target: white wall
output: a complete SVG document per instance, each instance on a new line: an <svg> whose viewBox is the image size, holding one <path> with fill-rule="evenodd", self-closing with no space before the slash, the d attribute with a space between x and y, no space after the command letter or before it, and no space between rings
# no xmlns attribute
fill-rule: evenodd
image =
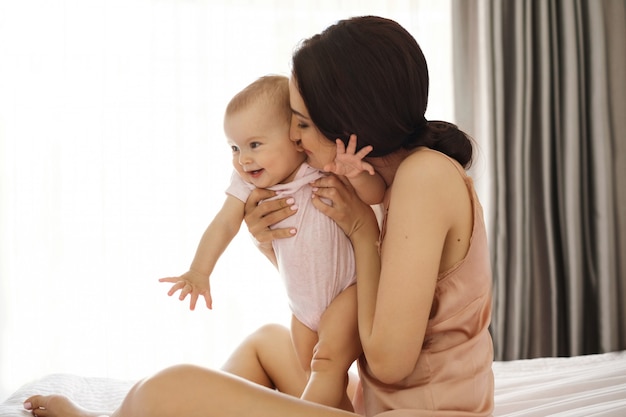
<svg viewBox="0 0 626 417"><path fill-rule="evenodd" d="M214 213L219 209L230 172L230 153L222 133L222 114L229 97L256 77L270 72L288 75L291 50L299 40L318 32L338 19L360 14L377 14L396 19L417 37L431 66L430 118L453 119L448 1L385 2L327 1L40 0L25 2L0 0L0 399L32 379L56 372L135 379L174 363L189 362L218 367L244 336L267 321L288 323L289 314L279 280L269 263L254 249L244 229L221 260L213 275L214 311L200 307L194 312L166 295L167 285L156 282L158 277L181 274L188 267L201 234Z"/></svg>

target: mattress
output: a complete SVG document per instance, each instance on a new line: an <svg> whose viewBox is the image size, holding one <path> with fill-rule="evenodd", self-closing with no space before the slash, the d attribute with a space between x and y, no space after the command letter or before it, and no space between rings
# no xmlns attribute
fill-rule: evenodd
<svg viewBox="0 0 626 417"><path fill-rule="evenodd" d="M495 379L495 417L596 416L626 416L626 351L562 358L542 358L502 362L494 362L493 367ZM65 394L84 407L96 410L112 410L120 403L134 382L109 378L90 377L68 374L51 374L27 384L21 387L0 405L0 417L22 417L32 415L21 408L23 400L33 394Z"/></svg>

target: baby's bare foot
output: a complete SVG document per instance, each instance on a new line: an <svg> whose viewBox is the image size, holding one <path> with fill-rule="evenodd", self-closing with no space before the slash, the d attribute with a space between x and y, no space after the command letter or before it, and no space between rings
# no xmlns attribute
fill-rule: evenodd
<svg viewBox="0 0 626 417"><path fill-rule="evenodd" d="M52 395L46 396L36 395L27 399L24 403L24 408L29 411L31 411L34 416L41 417L96 417L103 416L103 414L98 412L92 412L84 409L75 404L67 397L59 395Z"/></svg>

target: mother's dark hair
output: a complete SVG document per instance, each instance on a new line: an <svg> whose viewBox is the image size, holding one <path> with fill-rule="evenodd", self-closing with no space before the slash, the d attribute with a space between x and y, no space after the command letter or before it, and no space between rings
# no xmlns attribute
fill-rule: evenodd
<svg viewBox="0 0 626 417"><path fill-rule="evenodd" d="M292 71L302 97L312 120L325 137L331 140L339 138L347 144L350 134L357 134L359 148L372 144L374 150L367 156L384 156L401 148L410 149L423 145L454 157L462 166L469 167L472 159L472 144L470 139L453 124L445 122L426 121L424 115L427 106L429 82L427 64L421 49L413 37L395 21L375 16L363 16L339 21L322 32L302 42L293 54Z"/></svg>

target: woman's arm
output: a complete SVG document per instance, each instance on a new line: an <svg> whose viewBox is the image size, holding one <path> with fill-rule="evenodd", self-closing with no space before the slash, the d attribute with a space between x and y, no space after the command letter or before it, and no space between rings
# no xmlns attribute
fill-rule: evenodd
<svg viewBox="0 0 626 417"><path fill-rule="evenodd" d="M454 200L463 185L453 165L439 156L432 158L435 154L417 152L406 159L397 171L394 182L390 190L385 236L382 243L380 263L375 262L379 257L374 243L377 236L373 222L355 199L356 195L335 179L320 179L317 195L329 198L333 203L332 207L324 204L321 200L313 201L318 208L334 219L351 238L356 255L359 328L362 345L372 373L383 382L393 383L405 377L413 370L421 351L431 307L445 241L456 211ZM461 194L467 199L467 189Z"/></svg>
<svg viewBox="0 0 626 417"><path fill-rule="evenodd" d="M434 167L420 158L414 156L407 158L397 171L389 197L385 236L381 246L381 267L377 293L364 295L363 301L371 304L369 333L362 335L363 343L369 347L368 363L374 375L384 382L393 383L406 377L412 372L421 352L435 290L443 246L449 223L442 199L448 190L437 180L438 174Z"/></svg>

